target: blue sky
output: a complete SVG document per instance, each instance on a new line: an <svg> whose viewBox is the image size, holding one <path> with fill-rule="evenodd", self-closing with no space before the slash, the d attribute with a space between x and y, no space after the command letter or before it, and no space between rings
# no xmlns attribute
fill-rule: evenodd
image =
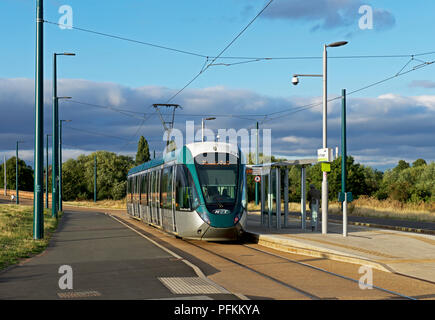
<svg viewBox="0 0 435 320"><path fill-rule="evenodd" d="M396 74L410 58L340 59L333 57L363 55L396 55L435 52L435 44L431 43L434 2L419 0L411 2L403 1L318 0L314 1L276 0L223 55L250 57L321 57L323 44L341 40L349 41L348 46L329 49L328 73L329 79L328 89L330 98L339 95L343 87L351 91ZM150 113L149 103L162 103L197 74L205 62L204 58L169 51L74 30L62 30L53 24L45 24L45 51L46 133L51 130L51 98L52 52L75 52L77 57L59 57L59 95L70 95L78 101ZM217 55L267 3L263 0L225 0L215 1L193 0L125 1L45 0L45 19L57 23L62 15L58 12L60 5L72 6L74 26L211 56ZM400 159L411 160L422 157L430 161L435 160L432 123L435 119L435 93L434 64L356 94L349 97L349 152L361 162L382 169L393 166ZM173 101L185 107L177 116L176 127L183 128L185 120L194 120L199 127L201 119L187 114L264 114L318 101L322 93L321 79L303 79L297 88L289 84L293 73L322 73L322 59L260 61L230 66L212 66ZM24 146L23 157L32 164L33 124L34 108L33 95L35 31L35 0L0 0L0 7L4 46L0 71L0 108L5 116L0 135L0 149L9 156L13 153L15 136L30 142ZM135 153L135 131L149 138L152 150L162 151L162 129L157 116L152 117L139 127L141 120L113 112L62 101L61 117L72 119L71 127L124 138L128 140L117 139L66 129L64 135L66 159L85 152L103 149L130 154ZM319 107L264 123L263 128L272 128L273 154L291 157L312 157L321 146L321 115ZM330 103L328 145L339 145L339 104ZM374 29L360 30L357 23L362 16L357 11L361 5L370 5L374 11ZM249 128L256 122L219 117L209 128ZM417 57L425 62L435 60L434 53ZM412 61L406 68L412 67L422 62ZM230 61L222 58L217 64ZM133 137L133 143L126 144Z"/></svg>

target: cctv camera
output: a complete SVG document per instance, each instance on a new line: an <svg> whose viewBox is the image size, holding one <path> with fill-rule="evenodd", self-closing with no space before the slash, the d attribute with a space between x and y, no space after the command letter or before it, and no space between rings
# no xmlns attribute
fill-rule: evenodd
<svg viewBox="0 0 435 320"><path fill-rule="evenodd" d="M296 86L296 84L297 86L299 82L299 78L296 76L295 75L292 79L292 84Z"/></svg>

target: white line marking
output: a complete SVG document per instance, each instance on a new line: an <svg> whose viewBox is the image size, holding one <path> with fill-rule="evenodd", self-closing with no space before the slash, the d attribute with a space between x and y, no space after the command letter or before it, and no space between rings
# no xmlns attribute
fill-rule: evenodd
<svg viewBox="0 0 435 320"><path fill-rule="evenodd" d="M242 294L238 293L233 293L224 288L205 276L205 275L201 270L201 269L189 261L183 258L169 249L161 245L155 241L134 229L110 214L111 213L104 213L107 215L120 223L141 236L150 242L171 255L180 260L193 269L197 276L203 279L213 285L221 289L222 291L230 293L236 296L242 300L251 300Z"/></svg>

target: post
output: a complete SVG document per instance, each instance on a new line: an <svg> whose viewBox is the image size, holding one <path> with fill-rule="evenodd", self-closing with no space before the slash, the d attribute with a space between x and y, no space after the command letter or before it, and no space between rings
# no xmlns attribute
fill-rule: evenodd
<svg viewBox="0 0 435 320"><path fill-rule="evenodd" d="M57 87L57 56L55 52L53 55L53 98L52 96L53 102L52 129L52 216L57 218L58 202L57 204L58 196L58 134L58 121L59 123L58 114L58 110Z"/></svg>
<svg viewBox="0 0 435 320"><path fill-rule="evenodd" d="M4 155L4 195L7 196L7 177L6 162L6 155Z"/></svg>
<svg viewBox="0 0 435 320"><path fill-rule="evenodd" d="M36 59L35 94L35 138L34 161L34 221L33 226L34 230L34 239L39 239L43 238L44 234L43 207L43 190L42 186L43 182L43 130L44 122L43 111L44 105L43 100L44 96L43 83L44 80L43 71L43 0L36 0L36 7L37 12L36 23Z"/></svg>
<svg viewBox="0 0 435 320"><path fill-rule="evenodd" d="M264 179L265 177L262 171L260 187L261 189L261 222L262 226L264 224L265 212L265 183Z"/></svg>
<svg viewBox="0 0 435 320"><path fill-rule="evenodd" d="M58 186L58 190L59 198L58 203L59 211L62 211L62 120L60 120L59 123L59 154L58 156L59 160L58 171L59 169L58 178L58 182L59 180Z"/></svg>
<svg viewBox="0 0 435 320"><path fill-rule="evenodd" d="M301 226L302 230L305 230L306 228L306 168L303 166L302 165L301 172Z"/></svg>
<svg viewBox="0 0 435 320"><path fill-rule="evenodd" d="M97 157L98 156L94 155L94 202L98 201L97 200Z"/></svg>
<svg viewBox="0 0 435 320"><path fill-rule="evenodd" d="M49 163L48 152L48 139L49 135L47 133L46 138L46 176L45 174L46 182L46 186L45 190L46 194L46 207L48 210L49 206L48 201L49 201L48 194L49 193L48 180Z"/></svg>
<svg viewBox="0 0 435 320"><path fill-rule="evenodd" d="M281 227L281 182L280 169L278 166L276 169L276 225L277 229L280 229Z"/></svg>
<svg viewBox="0 0 435 320"><path fill-rule="evenodd" d="M273 204L272 193L271 178L272 172L272 168L270 168L268 176L268 225L269 229L271 227L272 215Z"/></svg>
<svg viewBox="0 0 435 320"><path fill-rule="evenodd" d="M284 227L288 227L288 216L289 212L288 207L288 203L289 197L288 198L289 183L288 185L289 170L287 166L285 170L284 181Z"/></svg>
<svg viewBox="0 0 435 320"><path fill-rule="evenodd" d="M327 148L327 47L328 46L324 45L323 60L323 148ZM327 172L323 172L322 189L322 234L327 234L328 212L328 189Z"/></svg>
<svg viewBox="0 0 435 320"><path fill-rule="evenodd" d="M347 237L347 203L346 180L347 176L346 163L347 158L346 135L346 91L344 88L342 91L342 149L342 192L345 196L343 204L343 237Z"/></svg>
<svg viewBox="0 0 435 320"><path fill-rule="evenodd" d="M17 140L16 145L16 182L16 203L18 206L19 202L19 189L18 184L19 186L18 168L18 146L19 142Z"/></svg>
<svg viewBox="0 0 435 320"><path fill-rule="evenodd" d="M256 163L258 166L259 162L259 124L257 121L256 126ZM255 182L255 204L258 205L258 182Z"/></svg>
<svg viewBox="0 0 435 320"><path fill-rule="evenodd" d="M202 138L201 142L204 142L204 118L202 118L202 125L201 129L202 127L201 134Z"/></svg>

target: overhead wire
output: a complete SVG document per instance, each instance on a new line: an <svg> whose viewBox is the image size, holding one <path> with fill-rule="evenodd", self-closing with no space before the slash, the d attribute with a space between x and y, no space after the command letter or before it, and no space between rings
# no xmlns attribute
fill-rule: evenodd
<svg viewBox="0 0 435 320"><path fill-rule="evenodd" d="M323 104L323 102L318 103L313 103L289 109L290 110L284 110L270 113L266 115L265 120L261 123L269 122L276 119L288 116L295 113L313 108L319 106ZM435 63L435 59L434 61L425 62L416 66L409 70L403 71L404 68L398 73L392 76L388 77L384 79L354 90L348 92L347 95L348 96L375 86L391 80L409 73L421 68L428 66ZM327 100L328 103L342 98L341 94L340 96L335 97ZM280 116L269 118L270 115L274 115L276 114L281 114ZM405 67L409 64L408 63Z"/></svg>
<svg viewBox="0 0 435 320"><path fill-rule="evenodd" d="M231 45L241 36L258 17L265 11L274 0L270 0L263 8L237 35L232 41L230 41L228 45L215 57L213 59L209 64L202 68L200 72L196 75L183 87L168 99L167 103L168 103L174 99L182 92L192 83L214 63Z"/></svg>

